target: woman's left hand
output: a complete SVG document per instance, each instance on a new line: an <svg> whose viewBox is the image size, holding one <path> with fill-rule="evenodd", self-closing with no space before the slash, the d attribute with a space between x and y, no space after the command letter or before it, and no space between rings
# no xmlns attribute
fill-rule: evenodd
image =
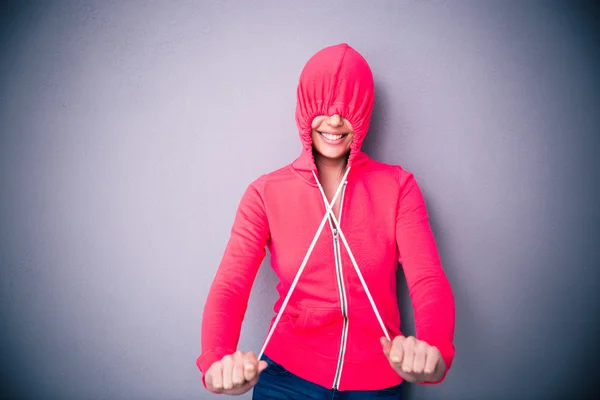
<svg viewBox="0 0 600 400"><path fill-rule="evenodd" d="M412 336L407 337L401 336L396 336L391 343L386 337L381 337L381 343L385 354L394 370L406 381L413 383L434 382L441 380L446 370L446 366L439 350L435 347L430 345L424 341L421 341Z"/></svg>

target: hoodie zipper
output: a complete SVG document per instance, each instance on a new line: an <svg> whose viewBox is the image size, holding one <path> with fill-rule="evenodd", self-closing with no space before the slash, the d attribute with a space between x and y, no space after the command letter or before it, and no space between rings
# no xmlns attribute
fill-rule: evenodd
<svg viewBox="0 0 600 400"><path fill-rule="evenodd" d="M343 319L343 325L339 356L335 375L333 385L333 389L338 389L341 376L344 356L346 349L348 330L348 314L347 299L343 277L341 257L340 251L338 229L333 227L333 224L330 218L330 222L333 232L334 257L335 259L336 272L340 294L341 308ZM345 190L347 182L344 182L344 186L342 189L339 211L338 223L341 224L342 210Z"/></svg>

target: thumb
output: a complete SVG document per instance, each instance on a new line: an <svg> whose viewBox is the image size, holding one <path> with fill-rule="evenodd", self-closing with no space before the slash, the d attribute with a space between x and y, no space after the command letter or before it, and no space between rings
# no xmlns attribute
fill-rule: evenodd
<svg viewBox="0 0 600 400"><path fill-rule="evenodd" d="M386 337L382 336L380 339L380 342L382 346L383 351L387 358L389 356L391 350L392 344Z"/></svg>
<svg viewBox="0 0 600 400"><path fill-rule="evenodd" d="M259 362L258 369L258 373L260 373L266 369L268 365L267 361L261 360Z"/></svg>

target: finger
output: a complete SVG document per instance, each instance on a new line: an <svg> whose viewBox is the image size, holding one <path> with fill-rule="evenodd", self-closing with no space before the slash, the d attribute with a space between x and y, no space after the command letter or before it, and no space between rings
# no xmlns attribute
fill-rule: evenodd
<svg viewBox="0 0 600 400"><path fill-rule="evenodd" d="M245 382L244 373L244 362L242 353L240 351L236 351L233 356L233 360L232 381L232 385L236 388L240 386Z"/></svg>
<svg viewBox="0 0 600 400"><path fill-rule="evenodd" d="M385 337L381 337L380 340L380 342L382 346L383 351L387 358L389 359L391 347L392 347L392 343Z"/></svg>
<svg viewBox="0 0 600 400"><path fill-rule="evenodd" d="M205 382L208 389L212 391L213 387L212 370L210 369L205 373L204 378Z"/></svg>
<svg viewBox="0 0 600 400"><path fill-rule="evenodd" d="M403 344L404 350L404 356L402 362L402 370L407 373L412 373L413 366L415 354L416 341L414 337L410 336L405 340Z"/></svg>
<svg viewBox="0 0 600 400"><path fill-rule="evenodd" d="M391 347L389 360L397 366L400 366L405 356L404 343L405 345L406 338L402 336L396 336L393 340Z"/></svg>
<svg viewBox="0 0 600 400"><path fill-rule="evenodd" d="M223 382L222 378L223 374L223 366L221 362L217 362L211 367L207 373L205 380L207 387L210 391L217 392L217 393L223 391Z"/></svg>
<svg viewBox="0 0 600 400"><path fill-rule="evenodd" d="M223 371L222 375L223 379L223 390L229 390L233 388L232 376L233 370L233 366L234 364L232 355L227 355L222 359L223 367Z"/></svg>
<svg viewBox="0 0 600 400"><path fill-rule="evenodd" d="M255 354L252 352L248 352L244 357L244 377L246 381L250 381L255 378L258 372L258 361Z"/></svg>
<svg viewBox="0 0 600 400"><path fill-rule="evenodd" d="M425 364L424 371L425 374L429 375L434 373L439 362L441 358L440 359L440 354L436 347L431 346L428 348L426 362Z"/></svg>
<svg viewBox="0 0 600 400"><path fill-rule="evenodd" d="M258 366L258 374L262 373L262 371L263 371L268 367L268 363L266 361L262 360L260 360Z"/></svg>
<svg viewBox="0 0 600 400"><path fill-rule="evenodd" d="M413 373L418 374L423 374L427 357L428 347L429 347L425 342L421 341L417 341L415 349L415 353L413 365L412 369Z"/></svg>

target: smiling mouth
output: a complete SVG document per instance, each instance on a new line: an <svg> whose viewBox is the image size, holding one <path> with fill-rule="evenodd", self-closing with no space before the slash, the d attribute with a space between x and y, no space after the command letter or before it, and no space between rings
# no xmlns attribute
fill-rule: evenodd
<svg viewBox="0 0 600 400"><path fill-rule="evenodd" d="M344 134L334 134L326 133L318 131L319 134L328 141L333 142L339 141L344 138L348 135L348 133Z"/></svg>

